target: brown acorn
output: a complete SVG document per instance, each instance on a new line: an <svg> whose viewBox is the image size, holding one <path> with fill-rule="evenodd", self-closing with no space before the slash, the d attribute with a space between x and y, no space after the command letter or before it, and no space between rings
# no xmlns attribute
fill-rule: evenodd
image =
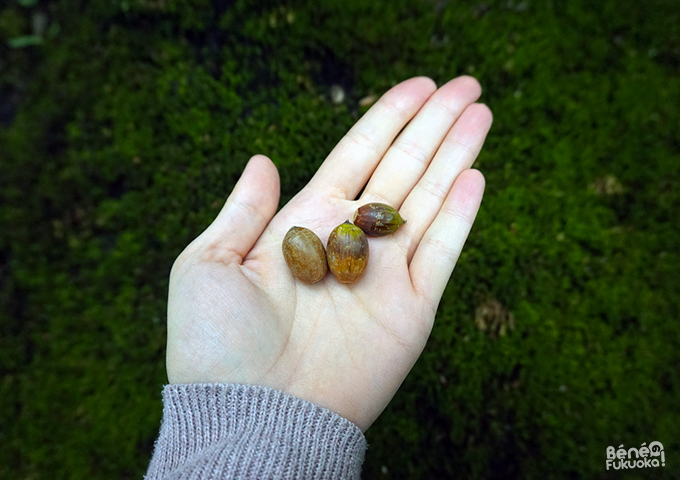
<svg viewBox="0 0 680 480"><path fill-rule="evenodd" d="M327 257L330 270L341 283L354 283L360 278L367 264L369 255L368 241L366 236L362 230L348 221L347 221L334 229L330 234L327 245Z"/></svg>
<svg viewBox="0 0 680 480"><path fill-rule="evenodd" d="M363 230L368 236L382 236L391 234L395 232L406 222L395 208L383 203L370 203L360 207L354 214L353 223Z"/></svg>
<svg viewBox="0 0 680 480"><path fill-rule="evenodd" d="M326 253L323 244L317 235L309 229L302 227L294 226L287 233L284 238L282 246L284 258L293 276L299 279L306 284L312 284L318 282L326 275L327 271Z"/></svg>

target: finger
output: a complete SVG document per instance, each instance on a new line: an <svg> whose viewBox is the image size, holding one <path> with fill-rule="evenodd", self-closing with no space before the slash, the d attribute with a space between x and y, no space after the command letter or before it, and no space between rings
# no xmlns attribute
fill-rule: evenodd
<svg viewBox="0 0 680 480"><path fill-rule="evenodd" d="M417 77L405 81L390 89L378 101L349 131L331 152L310 182L309 187L318 189L327 195L353 200L364 186L387 150L398 134L417 112L436 89L436 85L431 79L424 77Z"/></svg>
<svg viewBox="0 0 680 480"><path fill-rule="evenodd" d="M206 252L212 259L227 262L237 261L240 263L256 242L276 212L278 206L280 191L279 176L276 167L268 157L261 155L256 155L250 159L237 183L217 217L204 233L205 237L210 241L209 246Z"/></svg>
<svg viewBox="0 0 680 480"><path fill-rule="evenodd" d="M410 261L423 236L439 212L458 175L472 166L482 147L493 120L492 114L488 107L482 104L472 104L466 108L446 137L430 165L401 206L400 214L409 221L406 225L408 234L399 237L407 254L407 260Z"/></svg>
<svg viewBox="0 0 680 480"><path fill-rule="evenodd" d="M434 311L437 307L479 209L484 190L485 182L483 175L478 170L470 169L461 173L456 180L439 213L425 234L417 248L410 264L409 269L414 290L419 293Z"/></svg>
<svg viewBox="0 0 680 480"><path fill-rule="evenodd" d="M389 149L375 171L362 195L361 201L380 201L398 207L404 200L423 174L449 131L466 107L477 100L481 94L481 87L475 78L463 76L450 81L434 93Z"/></svg>

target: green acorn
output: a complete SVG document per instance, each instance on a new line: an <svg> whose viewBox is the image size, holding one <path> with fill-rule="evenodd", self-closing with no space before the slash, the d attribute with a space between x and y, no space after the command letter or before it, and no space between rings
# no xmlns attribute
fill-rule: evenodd
<svg viewBox="0 0 680 480"><path fill-rule="evenodd" d="M354 214L353 223L364 231L368 236L382 236L391 234L397 231L406 222L395 208L383 203L370 203L360 207Z"/></svg>
<svg viewBox="0 0 680 480"><path fill-rule="evenodd" d="M366 236L362 230L348 221L334 228L329 237L326 250L328 263L329 268L340 283L354 283L360 278L367 264L369 255L368 241Z"/></svg>

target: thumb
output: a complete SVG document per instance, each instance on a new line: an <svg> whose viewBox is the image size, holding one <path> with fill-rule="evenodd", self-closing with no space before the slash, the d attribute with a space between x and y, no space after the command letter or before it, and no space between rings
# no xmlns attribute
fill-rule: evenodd
<svg viewBox="0 0 680 480"><path fill-rule="evenodd" d="M250 159L237 183L217 217L204 233L213 240L222 251L237 255L239 263L252 248L276 212L278 205L280 193L280 184L278 172L272 161L264 155L255 155Z"/></svg>

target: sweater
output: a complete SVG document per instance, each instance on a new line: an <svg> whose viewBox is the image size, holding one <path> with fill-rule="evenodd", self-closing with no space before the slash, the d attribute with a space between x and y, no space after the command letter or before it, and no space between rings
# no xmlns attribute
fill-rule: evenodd
<svg viewBox="0 0 680 480"><path fill-rule="evenodd" d="M367 445L365 437L359 427L332 411L286 393L261 386L234 384L173 384L163 388L163 416L159 434L145 480L203 479L359 479Z"/></svg>

